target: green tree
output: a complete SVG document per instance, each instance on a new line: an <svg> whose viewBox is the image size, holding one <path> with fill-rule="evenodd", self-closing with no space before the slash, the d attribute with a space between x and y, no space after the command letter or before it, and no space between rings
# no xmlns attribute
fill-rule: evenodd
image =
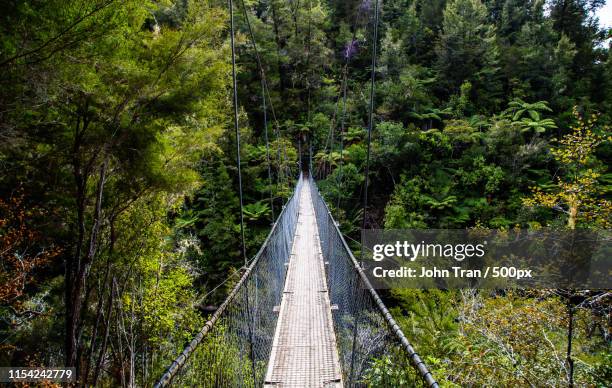
<svg viewBox="0 0 612 388"><path fill-rule="evenodd" d="M575 93L583 94L591 88L599 86L590 82L592 78L588 76L585 80L581 75L597 72L595 64L598 53L592 42L602 38L597 21L594 15L595 11L606 3L604 0L555 0L550 2L550 17L553 22L553 26L560 36L567 36L569 40L575 47L577 52L571 67L572 75L572 80L579 81L571 85Z"/></svg>
<svg viewBox="0 0 612 388"><path fill-rule="evenodd" d="M443 24L439 42L436 47L437 59L436 67L440 74L438 78L443 86L453 94L457 93L461 84L468 80L473 86L471 97L472 101L483 111L492 110L498 107L501 88L498 78L499 62L499 55L494 26L488 23L487 8L478 0L453 0L448 2L444 11Z"/></svg>
<svg viewBox="0 0 612 388"><path fill-rule="evenodd" d="M151 234L160 239L171 234L163 216L178 205L183 197L198 186L198 177L195 168L202 149L219 138L226 121L227 65L223 44L224 12L207 4L177 1L163 5L155 3L75 0L25 3L10 7L9 15L17 20L12 31L2 30L1 84L10 86L2 90L3 123L11 128L10 137L21 141L1 149L2 160L10 164L11 174L2 175L2 189L21 183L52 215L47 235L61 244L64 273L57 271L45 274L51 278L60 276L65 301L53 311L64 319L63 352L66 366L76 366L80 384L95 385L102 379L100 365L106 359L113 336L124 335L114 319L127 312L128 304L118 302L131 293L149 294L147 282L133 283L124 278L152 263L144 263L138 246L151 246L149 258L173 257L170 247L146 240ZM155 222L142 222L139 236L121 225L127 213L135 216L136 207ZM162 268L157 275L181 278L172 294L187 287L191 277ZM167 306L169 316L180 315L178 306ZM124 372L126 358L113 360ZM178 332L192 327L168 325ZM39 26L34 33L29 32L33 24ZM191 298L181 291L186 304ZM126 382L137 377L129 375Z"/></svg>
<svg viewBox="0 0 612 388"><path fill-rule="evenodd" d="M532 187L533 195L523 200L526 206L541 206L560 211L566 215L568 229L575 229L580 222L605 228L610 226L612 210L612 205L609 200L602 197L606 189L597 181L601 174L601 167L594 154L597 147L605 141L610 141L607 127L603 127L603 135L595 132L596 115L585 120L575 108L576 125L571 128L571 132L559 140L559 145L551 150L553 157L564 168L565 174L557 178L556 187L550 192L545 192L537 187Z"/></svg>
<svg viewBox="0 0 612 388"><path fill-rule="evenodd" d="M538 101L534 103L528 103L518 98L511 101L508 105L508 109L504 112L512 121L517 122L519 126L521 126L523 131L529 131L533 130L536 133L542 133L549 129L558 128L552 119L541 117L541 112L552 112L546 101Z"/></svg>

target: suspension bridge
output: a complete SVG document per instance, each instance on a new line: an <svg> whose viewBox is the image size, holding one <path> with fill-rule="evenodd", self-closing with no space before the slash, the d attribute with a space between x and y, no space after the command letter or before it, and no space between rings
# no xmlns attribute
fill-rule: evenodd
<svg viewBox="0 0 612 388"><path fill-rule="evenodd" d="M317 387L406 386L439 387L425 364L413 348L363 271L344 238L312 176L312 142L310 146L308 170L302 171L301 137L299 141L300 173L292 195L275 221L265 241L253 259L247 260L245 245L236 70L234 39L235 32L232 0L228 0L232 65L234 122L241 220L242 252L245 260L244 273L225 300L208 319L202 329L185 347L155 384L156 388L171 386L226 387ZM269 184L272 188L267 115L268 105L276 124L274 133L278 140L280 131L272 103L263 65L257 47L245 3L241 0L242 9L261 76L262 102ZM364 211L363 226L365 230L371 137L373 121L377 42L378 38L379 6L377 0L374 4L371 82L363 207ZM347 49L341 90L343 103L340 131L340 152L342 156L346 106L347 80L350 57ZM331 126L329 139L333 148L334 132ZM360 7L356 21L364 9Z"/></svg>
<svg viewBox="0 0 612 388"><path fill-rule="evenodd" d="M366 277L340 231L312 177L301 174L291 198L284 207L263 245L225 301L208 320L203 328L172 363L155 387L175 386L320 387L365 386L371 378L384 385L387 374L377 376L374 368L377 362L400 369L410 369L408 386L438 387L435 380L409 342Z"/></svg>

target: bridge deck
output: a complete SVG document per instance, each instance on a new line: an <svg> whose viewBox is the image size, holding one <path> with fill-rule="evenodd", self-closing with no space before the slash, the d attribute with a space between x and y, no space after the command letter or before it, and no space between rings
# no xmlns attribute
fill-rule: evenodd
<svg viewBox="0 0 612 388"><path fill-rule="evenodd" d="M327 290L324 264L321 252L308 180L305 181L299 196L299 216L282 300L264 387L342 387L341 373L332 319L330 302Z"/></svg>

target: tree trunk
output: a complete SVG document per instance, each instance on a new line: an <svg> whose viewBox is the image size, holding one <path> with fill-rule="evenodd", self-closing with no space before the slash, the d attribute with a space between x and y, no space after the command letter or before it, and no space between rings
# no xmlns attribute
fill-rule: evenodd
<svg viewBox="0 0 612 388"><path fill-rule="evenodd" d="M578 207L577 202L574 198L569 204L569 212L568 221L567 225L570 230L574 230L576 227L576 221L578 213Z"/></svg>
<svg viewBox="0 0 612 388"><path fill-rule="evenodd" d="M92 381L92 386L97 386L97 382L99 378L102 364L108 343L111 321L113 308L114 298L114 289L115 279L113 276L113 280L111 284L111 288L109 292L109 299L107 305L107 309L105 323L104 333L102 343L100 347L98 358L96 364L94 371L94 375Z"/></svg>
<svg viewBox="0 0 612 388"><path fill-rule="evenodd" d="M76 318L79 314L76 314L73 296L73 292L75 281L75 276L80 263L85 235L85 210L86 188L88 177L88 172L83 170L83 168L80 157L80 151L82 144L84 131L87 129L81 114L76 117L75 135L72 152L72 160L73 174L75 181L76 190L75 197L77 216L77 235L74 256L69 255L66 259L65 276L65 292L64 296L65 308L65 362L66 366L75 367L76 363L77 323Z"/></svg>
<svg viewBox="0 0 612 388"><path fill-rule="evenodd" d="M86 287L90 268L97 251L98 241L102 220L102 201L108 163L108 157L106 157L99 170L99 179L96 191L95 209L92 219L92 225L87 250L84 257L83 246L85 238L85 208L86 188L85 183L87 174L82 173L78 155L75 155L74 172L77 183L77 208L79 228L76 253L74 257L68 260L66 271L67 278L65 286L66 308L66 322L65 355L67 366L77 367L77 380L81 375L81 363L78 359L79 351L80 334L83 329L81 323L84 301L83 294Z"/></svg>

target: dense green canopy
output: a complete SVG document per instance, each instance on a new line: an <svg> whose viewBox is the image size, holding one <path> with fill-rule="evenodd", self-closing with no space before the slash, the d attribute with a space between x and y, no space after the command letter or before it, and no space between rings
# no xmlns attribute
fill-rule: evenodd
<svg viewBox="0 0 612 388"><path fill-rule="evenodd" d="M8 0L0 8L0 365L76 365L83 385L150 386L233 285L242 267L237 169L235 158L227 2L212 0ZM610 228L611 188L612 54L609 31L602 30L593 14L604 0L388 0L381 2L367 224L368 228ZM300 157L307 162L312 147L313 173L344 233L357 240L360 235L369 102L374 0L234 0L247 254L254 255L292 188ZM595 302L583 303L588 296L555 292L475 292L393 290L382 294L413 344L446 386L562 386L573 380L577 386L612 386L610 342L610 294L600 294ZM371 368L368 385L394 378L400 386L407 369L382 360ZM264 127L263 95L268 127Z"/></svg>

